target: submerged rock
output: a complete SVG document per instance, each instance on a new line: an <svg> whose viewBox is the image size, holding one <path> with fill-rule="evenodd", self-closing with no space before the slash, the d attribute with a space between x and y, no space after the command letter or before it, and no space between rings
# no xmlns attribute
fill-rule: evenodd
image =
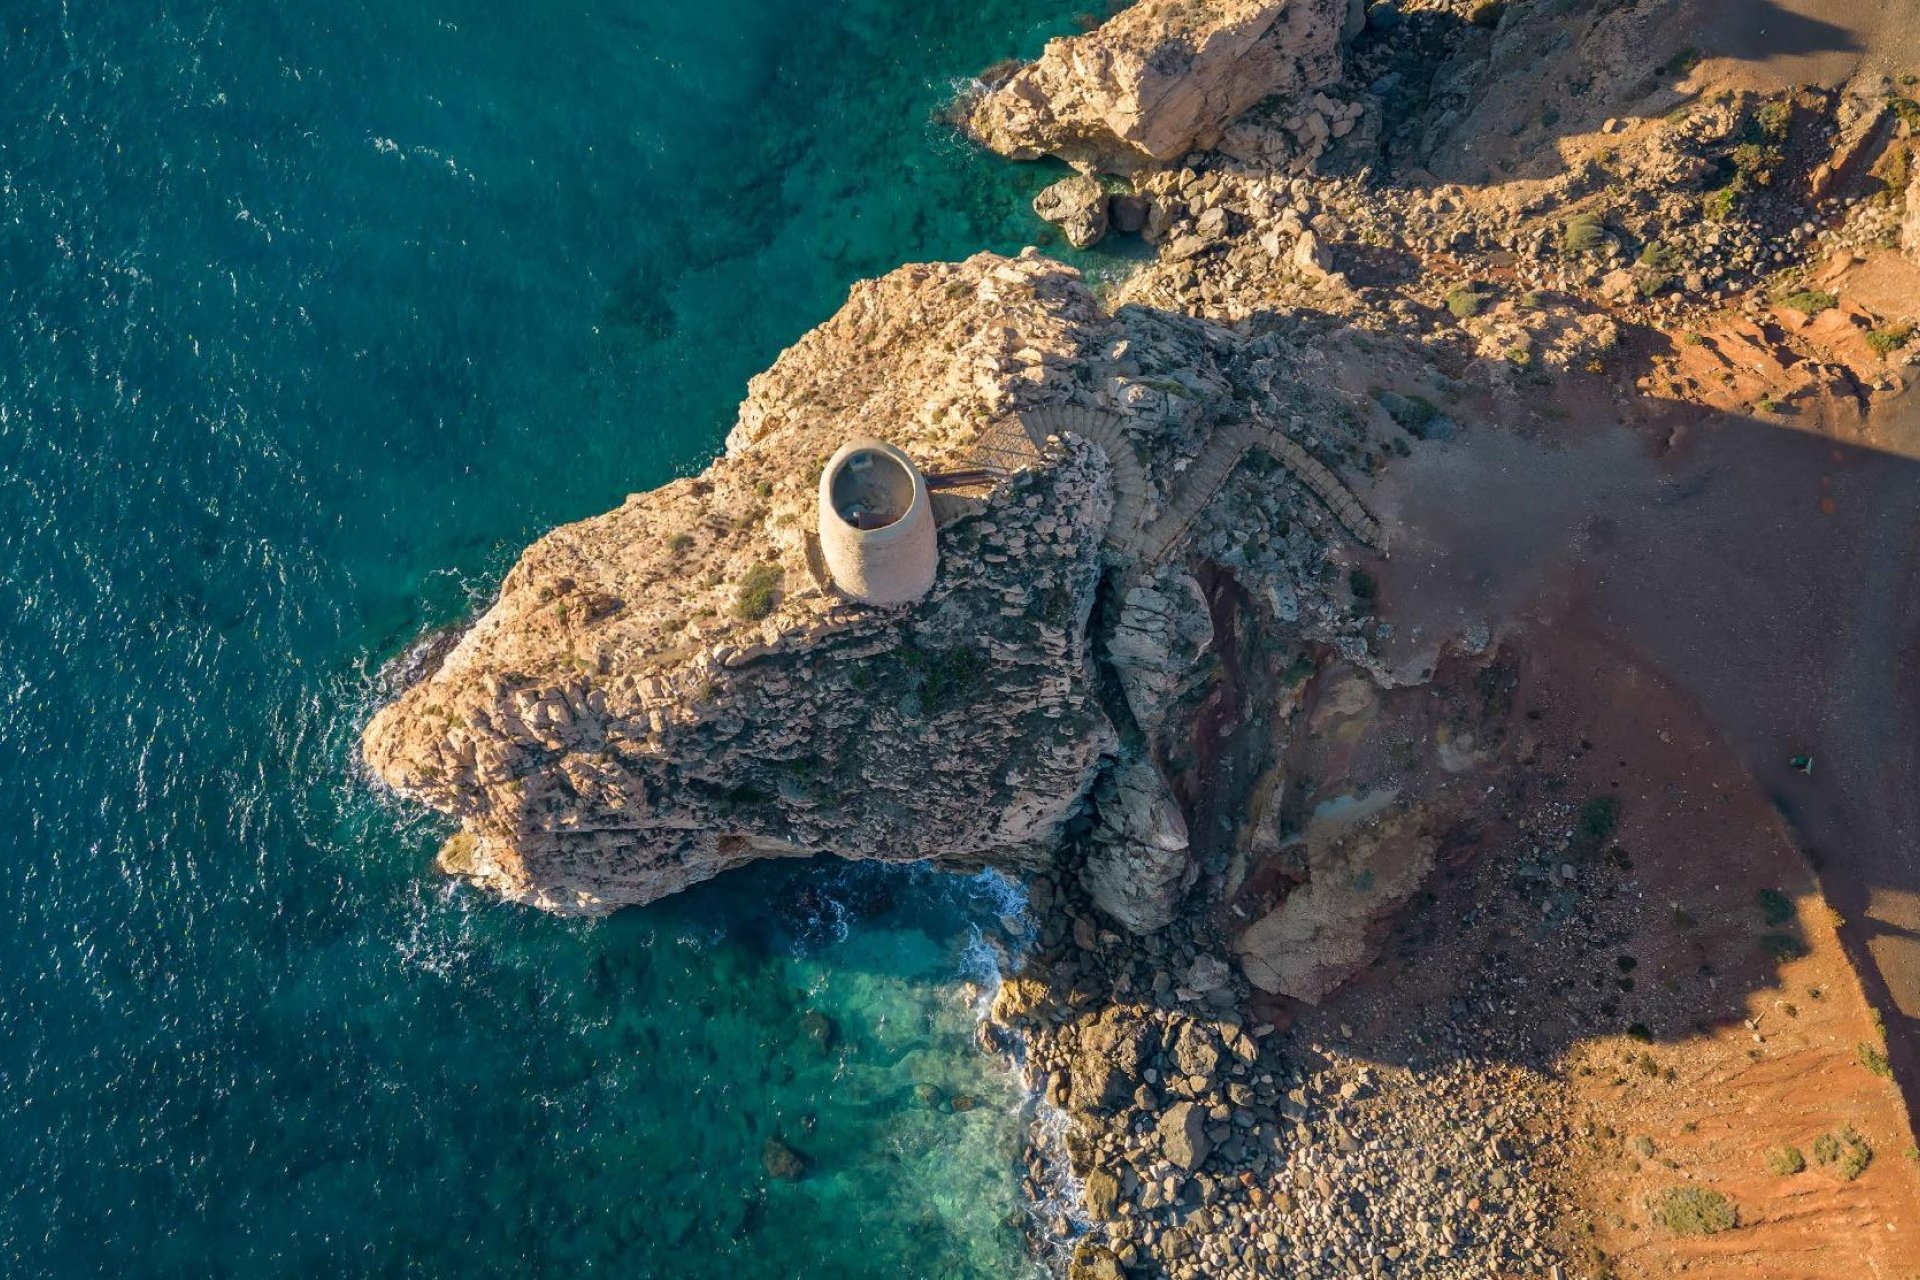
<svg viewBox="0 0 1920 1280"><path fill-rule="evenodd" d="M808 1162L805 1156L776 1137L769 1136L763 1144L761 1156L762 1164L769 1176L786 1181L798 1181L805 1177L808 1167Z"/></svg>

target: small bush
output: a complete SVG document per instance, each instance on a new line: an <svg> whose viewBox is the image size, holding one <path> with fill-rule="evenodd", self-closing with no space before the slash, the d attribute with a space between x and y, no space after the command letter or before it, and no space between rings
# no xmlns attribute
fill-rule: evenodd
<svg viewBox="0 0 1920 1280"><path fill-rule="evenodd" d="M1599 215L1590 212L1576 215L1568 221L1563 229L1563 247L1569 254L1580 254L1591 252L1600 248L1608 239L1604 221Z"/></svg>
<svg viewBox="0 0 1920 1280"><path fill-rule="evenodd" d="M1782 142L1787 138L1791 128L1794 111L1791 101L1781 100L1764 104L1756 114L1755 120L1763 136L1775 142Z"/></svg>
<svg viewBox="0 0 1920 1280"><path fill-rule="evenodd" d="M1369 603L1375 599L1378 589L1377 581L1372 575L1361 569L1352 569L1349 575L1349 588L1356 602Z"/></svg>
<svg viewBox="0 0 1920 1280"><path fill-rule="evenodd" d="M1478 315L1495 296L1490 292L1481 290L1474 286L1461 286L1450 290L1445 299L1445 306L1456 319L1466 319Z"/></svg>
<svg viewBox="0 0 1920 1280"><path fill-rule="evenodd" d="M1873 1074L1882 1078L1891 1079L1892 1071L1889 1060L1884 1052L1876 1046L1867 1042L1860 1042L1857 1047L1857 1057L1862 1065Z"/></svg>
<svg viewBox="0 0 1920 1280"><path fill-rule="evenodd" d="M1916 331L1913 323L1904 321L1886 327L1870 330L1866 336L1866 340L1872 350L1877 354L1884 357L1906 345Z"/></svg>
<svg viewBox="0 0 1920 1280"><path fill-rule="evenodd" d="M1804 289L1784 294L1776 298L1777 305L1800 311L1809 316L1816 315L1837 305L1838 299L1836 295L1826 290Z"/></svg>
<svg viewBox="0 0 1920 1280"><path fill-rule="evenodd" d="M1611 838L1618 826L1620 805L1616 797L1608 795L1592 797L1582 807L1578 816L1576 833L1579 840L1596 845L1603 843Z"/></svg>
<svg viewBox="0 0 1920 1280"><path fill-rule="evenodd" d="M1758 905L1765 923L1771 927L1782 926L1793 920L1796 913L1792 901L1778 889L1768 887L1760 889L1757 895Z"/></svg>
<svg viewBox="0 0 1920 1280"><path fill-rule="evenodd" d="M1732 217L1744 199L1746 192L1745 186L1737 180L1707 195L1703 203L1703 216L1712 221L1725 221Z"/></svg>
<svg viewBox="0 0 1920 1280"><path fill-rule="evenodd" d="M1779 932L1764 934L1759 940L1759 945L1769 958L1778 964L1802 958L1810 954L1809 947L1799 938L1790 934Z"/></svg>
<svg viewBox="0 0 1920 1280"><path fill-rule="evenodd" d="M1787 1144L1775 1148L1770 1151L1767 1158L1767 1165L1770 1171L1779 1176L1790 1176L1803 1172L1807 1166L1805 1156L1797 1146Z"/></svg>
<svg viewBox="0 0 1920 1280"><path fill-rule="evenodd" d="M1813 1143L1813 1155L1818 1162L1843 1180L1850 1181L1857 1179L1871 1163L1873 1156L1871 1144L1849 1124L1837 1133L1824 1134Z"/></svg>
<svg viewBox="0 0 1920 1280"><path fill-rule="evenodd" d="M1652 1216L1656 1222L1678 1235L1709 1235L1730 1229L1737 1225L1737 1211L1731 1202L1719 1192L1696 1186L1683 1186L1669 1189L1655 1197L1651 1204Z"/></svg>
<svg viewBox="0 0 1920 1280"><path fill-rule="evenodd" d="M1377 392L1375 398L1400 427L1417 438L1426 439L1437 420L1443 416L1440 407L1431 400L1419 395L1403 396L1387 391Z"/></svg>
<svg viewBox="0 0 1920 1280"><path fill-rule="evenodd" d="M689 533L681 532L675 534L670 537L667 544L669 551L675 555L683 554L694 545L694 538Z"/></svg>
<svg viewBox="0 0 1920 1280"><path fill-rule="evenodd" d="M1638 257L1639 264L1664 272L1675 272L1684 264L1683 256L1678 249L1655 240L1645 243Z"/></svg>
<svg viewBox="0 0 1920 1280"><path fill-rule="evenodd" d="M762 563L753 566L742 579L737 589L734 606L734 615L742 621L759 621L769 616L777 605L784 578L784 571L774 564Z"/></svg>

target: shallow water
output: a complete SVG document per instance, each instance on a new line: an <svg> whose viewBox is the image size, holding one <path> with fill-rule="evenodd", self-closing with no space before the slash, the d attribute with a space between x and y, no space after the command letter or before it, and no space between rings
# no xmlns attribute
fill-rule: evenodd
<svg viewBox="0 0 1920 1280"><path fill-rule="evenodd" d="M717 449L748 376L839 303L849 282L908 260L1016 248L1038 232L1023 203L1048 174L971 155L929 120L957 77L1064 29L1067 13L1047 0L547 4L449 0L314 5L168 0L149 6L17 1L0 29L0 293L0 819L11 853L0 957L10 981L0 1018L0 1271L9 1276L359 1275L1010 1276L1026 1267L1016 1231L1016 1099L971 1053L958 985L1008 906L1004 886L899 871L793 866L740 874L671 904L597 923L551 920L435 882L426 869L441 826L384 802L353 766L380 664L421 631L470 611L532 537L699 465ZM776 1133L814 1161L804 1182L769 1180L761 1145ZM817 1011L836 1027L824 1048L806 1018Z"/></svg>

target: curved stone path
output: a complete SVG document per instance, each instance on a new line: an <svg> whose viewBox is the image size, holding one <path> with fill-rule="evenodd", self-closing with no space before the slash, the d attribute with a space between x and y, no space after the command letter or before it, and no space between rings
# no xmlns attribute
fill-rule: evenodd
<svg viewBox="0 0 1920 1280"><path fill-rule="evenodd" d="M1159 562L1224 486L1248 451L1258 449L1280 463L1319 499L1357 540L1370 547L1380 546L1380 525L1339 477L1284 434L1243 422L1220 428L1177 480L1168 507L1149 522L1142 518L1150 490L1149 477L1120 418L1110 413L1074 406L1050 406L1023 414L1021 420L1037 446L1049 435L1073 432L1098 445L1107 455L1114 470L1115 508L1106 544L1148 567Z"/></svg>

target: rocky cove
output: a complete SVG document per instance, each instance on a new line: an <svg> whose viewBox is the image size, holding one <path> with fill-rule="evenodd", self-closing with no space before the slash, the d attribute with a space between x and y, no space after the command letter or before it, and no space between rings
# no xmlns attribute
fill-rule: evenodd
<svg viewBox="0 0 1920 1280"><path fill-rule="evenodd" d="M1684 1101L1636 1094L1760 1031L1744 1001L1777 981L1770 961L1823 965L1825 1031L1795 1052L1851 1051L1868 1006L1793 838L1735 764L1684 785L1742 797L1740 887L1791 892L1796 955L1754 952L1750 902L1652 898L1630 846L1664 841L1680 818L1618 794L1591 757L1623 705L1661 705L1661 742L1726 757L1710 723L1656 672L1601 697L1634 657L1562 636L1585 625L1565 592L1396 600L1397 550L1440 535L1411 516L1405 477L1479 439L1628 426L1666 450L1731 411L1871 445L1909 377L1919 209L1906 82L1864 58L1830 83L1753 84L1744 60L1680 43L1688 8L1141 1L1024 66L995 70L955 112L972 138L1018 162L1053 156L1075 168L1034 204L1072 245L1139 234L1153 261L1100 288L1039 252L906 266L870 282L752 381L724 454L705 470L537 541L479 620L433 652L365 731L365 759L387 785L460 821L439 865L506 898L569 914L643 905L757 859L833 855L1027 877L1041 940L980 1031L1066 1119L1064 1170L1033 1153L1030 1192L1062 1182L1081 1209L1040 1229L1071 1276L1661 1274L1696 1245L1650 1207L1663 1169L1695 1179L1663 1146ZM923 599L897 607L850 599L821 561L820 470L852 436L880 437L935 481L939 573ZM1908 1125L1898 1095L1865 1076L1832 1093L1890 1157L1816 1207L1834 1223L1890 1214L1889 1260L1913 1257L1913 1168L1891 1159ZM1660 946L1674 950L1662 983L1632 976ZM1650 1185L1598 1193L1622 1161ZM1647 778L1681 788L1678 756ZM1745 1190L1750 1231L1770 1220Z"/></svg>

